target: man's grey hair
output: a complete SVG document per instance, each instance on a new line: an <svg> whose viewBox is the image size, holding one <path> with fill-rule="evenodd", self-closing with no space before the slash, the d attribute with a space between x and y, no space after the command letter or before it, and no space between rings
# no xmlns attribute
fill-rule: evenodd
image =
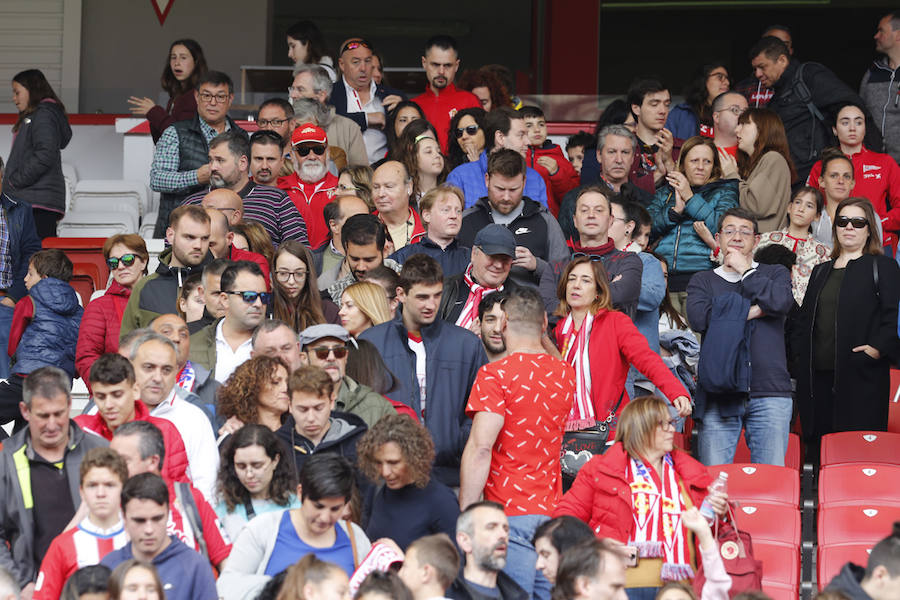
<svg viewBox="0 0 900 600"><path fill-rule="evenodd" d="M496 502L483 500L469 505L465 510L461 512L457 520L456 529L457 533L464 533L471 537L475 535L474 526L474 520L473 515L475 510L483 507L495 509L505 513L503 506Z"/></svg>
<svg viewBox="0 0 900 600"><path fill-rule="evenodd" d="M148 330L139 336L133 341L129 355L129 360L134 361L141 346L151 341L155 341L170 347L177 357L177 350L175 344L168 338L152 330Z"/></svg>
<svg viewBox="0 0 900 600"><path fill-rule="evenodd" d="M256 348L258 336L262 333L270 333L282 327L286 328L293 333L296 341L299 341L299 335L294 332L291 326L282 320L274 319L267 319L262 322L254 331L251 338L251 341L254 351Z"/></svg>
<svg viewBox="0 0 900 600"><path fill-rule="evenodd" d="M147 421L136 420L123 424L116 429L113 437L139 436L138 449L141 460L145 460L155 455L159 457L159 462L158 469L162 471L165 455L165 439L160 429L153 424Z"/></svg>
<svg viewBox="0 0 900 600"><path fill-rule="evenodd" d="M637 138L628 128L620 124L615 124L611 125L608 125L601 129L597 135L598 147L598 152L602 152L607 136L612 135L626 138L630 140L633 148L637 148Z"/></svg>
<svg viewBox="0 0 900 600"><path fill-rule="evenodd" d="M72 378L63 370L54 366L44 366L33 371L26 376L23 383L22 400L26 407L30 410L32 405L33 396L50 399L62 393L70 403L71 401L71 386Z"/></svg>
<svg viewBox="0 0 900 600"><path fill-rule="evenodd" d="M120 338L119 347L119 352L128 357L131 357L136 340L140 337L148 333L153 333L153 330L149 327L145 327L132 330Z"/></svg>
<svg viewBox="0 0 900 600"><path fill-rule="evenodd" d="M325 100L329 101L333 85L330 77L327 71L321 66L317 64L311 64L305 63L295 66L293 73L293 78L302 73L311 73L313 82L313 90L315 93L326 92Z"/></svg>
<svg viewBox="0 0 900 600"><path fill-rule="evenodd" d="M294 120L298 125L307 122L311 122L324 129L331 123L333 116L333 109L329 106L323 105L313 98L301 98L292 100L292 105L294 109Z"/></svg>
<svg viewBox="0 0 900 600"><path fill-rule="evenodd" d="M0 598L6 599L11 596L17 600L19 599L21 590L15 579L7 569L0 567ZM2 169L2 161L0 161L0 169Z"/></svg>

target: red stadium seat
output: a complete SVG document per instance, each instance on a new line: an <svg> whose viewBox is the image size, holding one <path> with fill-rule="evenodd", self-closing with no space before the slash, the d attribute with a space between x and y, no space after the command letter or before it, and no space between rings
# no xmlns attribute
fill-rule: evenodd
<svg viewBox="0 0 900 600"><path fill-rule="evenodd" d="M106 280L101 281L101 274L96 264L89 262L73 262L73 278L87 279L88 277L91 280L94 290L101 289L105 287ZM84 300L86 304L90 300L90 296Z"/></svg>
<svg viewBox="0 0 900 600"><path fill-rule="evenodd" d="M900 464L900 433L891 433L879 431L852 431L828 434L822 437L821 444L821 466L836 464L857 463L875 463Z"/></svg>
<svg viewBox="0 0 900 600"><path fill-rule="evenodd" d="M72 288L76 291L81 298L81 302L82 306L86 306L89 302L92 295L95 290L92 278L81 276L82 277L73 276L69 283Z"/></svg>
<svg viewBox="0 0 900 600"><path fill-rule="evenodd" d="M818 484L819 508L830 505L846 505L879 504L893 506L900 506L900 496L897 492L897 483L900 479L900 465L889 465L878 463L870 464L849 464L824 466L820 471Z"/></svg>
<svg viewBox="0 0 900 600"><path fill-rule="evenodd" d="M769 596L773 600L797 600L799 597L799 588L795 586L792 587L780 585L772 583L767 583L764 579L763 584L763 592Z"/></svg>
<svg viewBox="0 0 900 600"><path fill-rule="evenodd" d="M891 389L889 409L888 432L900 433L900 370L896 369L891 369L890 373L891 381Z"/></svg>
<svg viewBox="0 0 900 600"><path fill-rule="evenodd" d="M768 584L773 584L791 587L799 587L800 579L800 550L798 546L774 543L759 542L753 537L753 549L754 557L763 562L763 588Z"/></svg>
<svg viewBox="0 0 900 600"><path fill-rule="evenodd" d="M759 464L728 464L707 467L710 473L715 478L720 471L728 472L729 476L728 483L729 499L745 501L779 503L797 507L800 502L800 492L799 471L791 468Z"/></svg>
<svg viewBox="0 0 900 600"><path fill-rule="evenodd" d="M784 462L785 466L799 471L801 466L800 448L801 448L799 435L793 434L789 434L788 446ZM733 463L751 463L751 458L750 451L745 438L743 430L742 432L735 453Z"/></svg>
<svg viewBox="0 0 900 600"><path fill-rule="evenodd" d="M755 547L757 542L774 542L799 547L801 540L801 515L797 505L792 505L763 502L741 501L735 511L735 517L739 528L750 533Z"/></svg>
<svg viewBox="0 0 900 600"><path fill-rule="evenodd" d="M817 553L817 579L819 590L823 589L840 571L846 562L852 562L863 567L867 564L872 545L862 544L842 544L830 546L819 546Z"/></svg>
<svg viewBox="0 0 900 600"><path fill-rule="evenodd" d="M900 506L888 506L877 504L868 504L861 502L856 505L836 506L822 506L818 512L818 542L819 546L841 544L848 544L875 543L891 534L893 522L900 521Z"/></svg>

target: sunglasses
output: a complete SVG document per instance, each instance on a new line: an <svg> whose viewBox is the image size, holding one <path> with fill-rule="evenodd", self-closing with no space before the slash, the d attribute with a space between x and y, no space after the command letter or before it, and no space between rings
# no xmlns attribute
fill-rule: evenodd
<svg viewBox="0 0 900 600"><path fill-rule="evenodd" d="M849 225L856 229L862 229L868 225L867 219L863 217L856 217L838 216L835 222L836 227L841 228L845 228Z"/></svg>
<svg viewBox="0 0 900 600"><path fill-rule="evenodd" d="M370 44L363 40L354 40L346 43L340 50L339 55L341 55L346 52L362 47L372 50L372 48Z"/></svg>
<svg viewBox="0 0 900 600"><path fill-rule="evenodd" d="M346 346L320 346L318 347L309 348L308 351L312 351L319 360L326 360L330 354L333 354L336 359L340 360L347 356L348 350Z"/></svg>
<svg viewBox="0 0 900 600"><path fill-rule="evenodd" d="M581 252L576 252L572 254L572 258L575 259L582 257L587 257L593 262L602 262L602 257L598 255L594 255L588 254Z"/></svg>
<svg viewBox="0 0 900 600"><path fill-rule="evenodd" d="M136 254L129 253L117 258L115 257L111 257L106 259L106 263L111 270L115 270L118 266L120 262L126 267L133 265L136 259Z"/></svg>
<svg viewBox="0 0 900 600"><path fill-rule="evenodd" d="M309 146L305 146L302 145L294 147L299 156L306 157L310 152L314 152L316 155L321 156L325 153L325 146L321 145Z"/></svg>
<svg viewBox="0 0 900 600"><path fill-rule="evenodd" d="M456 138L461 138L464 133L471 136L476 134L480 127L476 124L474 125L470 125L463 128L456 128L455 133Z"/></svg>
<svg viewBox="0 0 900 600"><path fill-rule="evenodd" d="M267 292L243 291L230 291L222 290L222 293L229 295L239 295L243 301L248 304L254 304L258 297L263 304L267 304L271 301L272 294Z"/></svg>

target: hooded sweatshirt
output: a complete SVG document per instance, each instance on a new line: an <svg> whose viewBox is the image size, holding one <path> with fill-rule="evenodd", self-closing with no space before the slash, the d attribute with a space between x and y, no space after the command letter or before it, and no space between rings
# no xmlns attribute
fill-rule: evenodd
<svg viewBox="0 0 900 600"><path fill-rule="evenodd" d="M167 600L218 600L215 584L215 580L209 563L199 554L171 535L170 544L151 561L157 571ZM133 557L132 542L125 546L107 555L100 563L112 569Z"/></svg>
<svg viewBox="0 0 900 600"><path fill-rule="evenodd" d="M840 572L827 586L825 590L839 591L843 593L852 600L873 600L861 586L861 582L865 573L865 569L851 562L847 562L842 568Z"/></svg>

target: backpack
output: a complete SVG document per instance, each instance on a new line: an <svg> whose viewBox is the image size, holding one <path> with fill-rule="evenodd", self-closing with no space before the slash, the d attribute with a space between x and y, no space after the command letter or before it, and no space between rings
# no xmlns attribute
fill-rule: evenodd
<svg viewBox="0 0 900 600"><path fill-rule="evenodd" d="M813 120L810 135L810 149L809 160L815 160L818 155L815 145L815 132L819 122L825 127L825 118L812 99L812 95L807 85L803 79L803 71L807 63L801 63L794 76L791 87L792 93L796 94L801 103L805 104Z"/></svg>

